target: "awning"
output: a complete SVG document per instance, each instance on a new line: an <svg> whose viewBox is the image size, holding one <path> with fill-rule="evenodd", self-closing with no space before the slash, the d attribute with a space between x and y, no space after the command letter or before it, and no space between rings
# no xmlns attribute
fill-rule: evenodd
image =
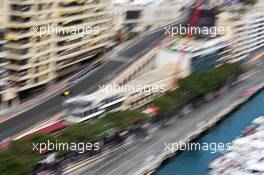
<svg viewBox="0 0 264 175"><path fill-rule="evenodd" d="M156 107L152 107L148 108L142 112L148 115L155 115L158 111L159 109Z"/></svg>
<svg viewBox="0 0 264 175"><path fill-rule="evenodd" d="M65 25L68 24L74 20L66 20L61 24Z"/></svg>
<svg viewBox="0 0 264 175"><path fill-rule="evenodd" d="M19 35L8 33L10 34L7 34L5 38L7 39L5 40L19 40L21 37Z"/></svg>
<svg viewBox="0 0 264 175"><path fill-rule="evenodd" d="M86 2L86 0L80 0L76 3L81 4Z"/></svg>
<svg viewBox="0 0 264 175"><path fill-rule="evenodd" d="M10 140L6 140L6 141L0 143L0 150L2 150L7 149L11 142Z"/></svg>
<svg viewBox="0 0 264 175"><path fill-rule="evenodd" d="M69 125L69 123L63 120L62 120L60 121L59 121L53 124L41 129L31 133L25 136L24 137L24 138L28 138L34 136L34 135L45 134L53 133L57 131L61 130L65 128Z"/></svg>
<svg viewBox="0 0 264 175"><path fill-rule="evenodd" d="M62 3L67 5L68 4L73 3L71 2L75 2L77 1L75 0L63 0ZM76 2L79 3L80 4L85 2L87 0L80 0Z"/></svg>

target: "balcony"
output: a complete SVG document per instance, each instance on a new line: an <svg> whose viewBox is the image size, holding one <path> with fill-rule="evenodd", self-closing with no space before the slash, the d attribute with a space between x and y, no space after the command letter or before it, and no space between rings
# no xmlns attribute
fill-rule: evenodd
<svg viewBox="0 0 264 175"><path fill-rule="evenodd" d="M70 2L66 0L64 0L64 1L59 3L59 6L62 7L76 7L83 6L84 5L84 1L80 0L81 1L76 1Z"/></svg>
<svg viewBox="0 0 264 175"><path fill-rule="evenodd" d="M8 78L9 80L17 82L26 80L32 77L32 75L28 73L28 72L27 70L19 71L10 70L10 72L9 70L10 74Z"/></svg>
<svg viewBox="0 0 264 175"><path fill-rule="evenodd" d="M5 38L7 40L17 40L21 39L21 35L19 34L12 33L8 33Z"/></svg>
<svg viewBox="0 0 264 175"><path fill-rule="evenodd" d="M7 90L8 86L8 81L3 79L2 78L1 76L0 83L0 93L1 93L6 90Z"/></svg>
<svg viewBox="0 0 264 175"><path fill-rule="evenodd" d="M19 88L20 86L20 88L25 86L29 83L28 82L27 80L24 80L22 81L18 83L17 84Z"/></svg>
<svg viewBox="0 0 264 175"><path fill-rule="evenodd" d="M94 8L103 8L107 7L108 3L104 2L95 1L91 2L88 1L83 4L79 4L75 2L75 4L69 4L69 2L65 2L65 3L62 2L59 6L60 9L64 11L62 12L67 12L88 10L88 13L91 13Z"/></svg>
<svg viewBox="0 0 264 175"><path fill-rule="evenodd" d="M86 52L91 52L96 50L100 50L102 51L98 51L98 52L102 52L103 47L104 48L107 44L108 43L103 43L101 44L100 44L93 46L89 45L91 44L84 45L78 50L80 51L73 52L73 53L61 56L59 56L57 60L64 60L69 59L73 57L77 56L81 54L88 53Z"/></svg>
<svg viewBox="0 0 264 175"><path fill-rule="evenodd" d="M24 66L28 64L28 61L26 60L10 60L9 64L12 65Z"/></svg>
<svg viewBox="0 0 264 175"><path fill-rule="evenodd" d="M27 55L25 54L29 53L29 49L28 48L26 49L18 49L10 48L9 51L10 53L18 55Z"/></svg>
<svg viewBox="0 0 264 175"><path fill-rule="evenodd" d="M11 71L16 71L16 72L21 70L25 70L29 68L31 65L29 64L22 65L14 64L10 64L10 63L6 65L6 69L10 70Z"/></svg>
<svg viewBox="0 0 264 175"><path fill-rule="evenodd" d="M30 22L31 18L32 17L25 17L15 16L11 16L10 19L11 22L25 23Z"/></svg>
<svg viewBox="0 0 264 175"><path fill-rule="evenodd" d="M5 31L1 30L0 31L0 41L3 41L5 38Z"/></svg>
<svg viewBox="0 0 264 175"><path fill-rule="evenodd" d="M11 28L8 30L12 33L25 34L29 32L30 32L30 28Z"/></svg>
<svg viewBox="0 0 264 175"><path fill-rule="evenodd" d="M10 48L20 49L27 48L31 47L32 43L31 40L28 40L26 39L30 37L27 36L23 37L23 36L14 35L8 38L8 42L5 45L5 47L9 49Z"/></svg>
<svg viewBox="0 0 264 175"><path fill-rule="evenodd" d="M77 47L77 48L65 50L57 52L58 55L60 56L64 56L78 51L81 50L81 47Z"/></svg>
<svg viewBox="0 0 264 175"><path fill-rule="evenodd" d="M95 14L96 13L103 12L104 10L104 8L99 7L101 8L96 8L93 10Z"/></svg>
<svg viewBox="0 0 264 175"><path fill-rule="evenodd" d="M62 60L57 62L57 69L62 69L69 66L73 65L80 62L91 58L97 55L98 51L93 51L91 52L87 52L74 57L70 58L66 60Z"/></svg>
<svg viewBox="0 0 264 175"><path fill-rule="evenodd" d="M0 73L2 69L2 68L8 64L8 63L5 58L1 56L1 51L0 54ZM1 80L1 76L0 78ZM4 56L4 55L3 54L3 56Z"/></svg>
<svg viewBox="0 0 264 175"><path fill-rule="evenodd" d="M19 76L17 77L22 77L28 75L28 74L27 70L20 71L10 70L9 73L10 71L10 75Z"/></svg>
<svg viewBox="0 0 264 175"><path fill-rule="evenodd" d="M75 25L82 24L83 22L83 20L78 20L70 21L72 20L67 20L63 22L61 22L60 21L59 26L64 27Z"/></svg>
<svg viewBox="0 0 264 175"><path fill-rule="evenodd" d="M61 47L71 45L76 43L80 43L78 42L82 41L82 38L77 38L79 39L69 40L61 41L56 44L59 46L63 46Z"/></svg>
<svg viewBox="0 0 264 175"><path fill-rule="evenodd" d="M4 48L4 45L2 45L0 44L0 55L7 50ZM1 57L1 56L0 56Z"/></svg>
<svg viewBox="0 0 264 175"><path fill-rule="evenodd" d="M0 60L6 57L7 56L7 52L5 51L0 51ZM6 64L1 62L3 61L0 61L0 66L2 66Z"/></svg>
<svg viewBox="0 0 264 175"><path fill-rule="evenodd" d="M73 16L82 15L84 11L84 9L83 8L75 9L72 10L70 9L65 10L64 7L62 10L57 13L62 17L66 17Z"/></svg>
<svg viewBox="0 0 264 175"><path fill-rule="evenodd" d="M31 7L30 5L18 5L15 4L11 5L11 10L14 11L21 12L25 12L30 11Z"/></svg>
<svg viewBox="0 0 264 175"><path fill-rule="evenodd" d="M27 80L26 80L22 82L17 83L17 84L19 87L19 91L23 91L34 87L40 86L47 83L55 77L50 77L46 76L45 78L36 78L35 77L34 82Z"/></svg>

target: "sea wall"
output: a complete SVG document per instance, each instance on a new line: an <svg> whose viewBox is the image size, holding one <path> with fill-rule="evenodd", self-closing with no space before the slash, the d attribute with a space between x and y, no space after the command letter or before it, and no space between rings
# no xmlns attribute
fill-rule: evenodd
<svg viewBox="0 0 264 175"><path fill-rule="evenodd" d="M229 107L222 110L217 113L208 120L202 122L197 124L196 128L195 128L188 134L183 137L179 142L178 140L178 144L179 146L181 140L181 143L186 143L193 140L198 138L208 130L216 125L222 120L229 116L228 114L232 113L233 112L243 105L243 104L247 102L264 89L264 82L253 89L255 90L250 94L248 96L242 97L236 100L233 104L229 105ZM161 154L156 157L144 167L135 172L134 175L150 175L154 173L162 164L165 161L170 158L174 157L179 151L180 150L175 150L175 152L172 152L168 150L166 151L164 150Z"/></svg>

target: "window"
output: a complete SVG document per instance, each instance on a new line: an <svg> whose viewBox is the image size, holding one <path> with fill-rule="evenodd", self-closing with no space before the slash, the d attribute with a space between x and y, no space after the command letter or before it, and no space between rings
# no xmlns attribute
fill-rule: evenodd
<svg viewBox="0 0 264 175"><path fill-rule="evenodd" d="M39 4L38 6L38 10L41 11L43 8L44 4Z"/></svg>
<svg viewBox="0 0 264 175"><path fill-rule="evenodd" d="M136 10L132 11L127 11L126 15L126 19L131 20L135 19L139 19L141 14L141 11L137 11Z"/></svg>
<svg viewBox="0 0 264 175"><path fill-rule="evenodd" d="M118 102L120 103L117 103L106 108L105 111L108 112L113 110L116 109L122 105L122 102Z"/></svg>

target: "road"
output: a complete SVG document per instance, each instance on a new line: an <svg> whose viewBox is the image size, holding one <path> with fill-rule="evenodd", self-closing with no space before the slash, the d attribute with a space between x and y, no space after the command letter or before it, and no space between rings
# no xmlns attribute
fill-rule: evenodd
<svg viewBox="0 0 264 175"><path fill-rule="evenodd" d="M90 93L97 89L100 83L102 84L113 77L119 72L132 62L136 60L140 55L140 54L145 53L151 48L160 42L165 36L165 30L166 29L162 28L154 32L144 35L137 40L128 47L118 53L112 58L83 80L68 89L72 92L72 96L84 93ZM33 107L11 119L4 122L0 124L0 142L5 139L17 134L46 119L51 116L63 110L62 104L66 97L62 97L58 94L51 97L45 101ZM170 26L176 26L182 23L182 21L178 21Z"/></svg>
<svg viewBox="0 0 264 175"><path fill-rule="evenodd" d="M264 82L264 63L262 60L262 66L255 68L248 73L250 76L242 83L225 92L224 94L211 102L207 104L202 107L195 110L186 116L176 121L168 127L160 130L154 133L153 138L145 142L140 143L132 147L128 146L121 149L116 152L114 152L105 158L96 162L80 167L76 170L69 174L74 175L132 175L139 169L146 165L146 158L152 155L157 155L164 151L165 147L165 143L173 143L180 140L184 136L191 131L193 131L197 124L203 121L207 121L214 116L219 112L227 107L241 97L241 94L250 88Z"/></svg>

